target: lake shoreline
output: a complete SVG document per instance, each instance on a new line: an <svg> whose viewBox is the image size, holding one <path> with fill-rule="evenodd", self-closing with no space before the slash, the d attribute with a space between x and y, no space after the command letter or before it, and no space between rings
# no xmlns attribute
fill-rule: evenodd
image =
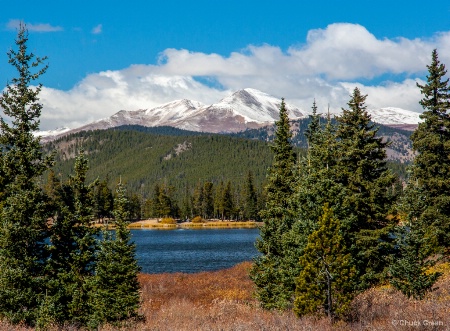
<svg viewBox="0 0 450 331"><path fill-rule="evenodd" d="M165 224L160 222L159 219L149 219L145 220L142 220L128 224L128 228L133 230L140 229L165 229L169 230L178 229L219 229L242 228L250 229L253 228L260 228L263 224L263 222L247 221L207 221L199 223L185 222L181 222L173 224ZM115 227L114 223L97 223L93 226L109 229L114 229Z"/></svg>

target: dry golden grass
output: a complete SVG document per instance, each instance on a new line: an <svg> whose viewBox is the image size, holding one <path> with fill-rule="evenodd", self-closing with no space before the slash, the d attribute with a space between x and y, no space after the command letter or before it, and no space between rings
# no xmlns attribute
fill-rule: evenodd
<svg viewBox="0 0 450 331"><path fill-rule="evenodd" d="M141 315L145 318L145 322L122 328L124 330L192 331L201 330L306 330L370 331L419 330L450 330L450 265L444 265L437 267L446 274L435 285L439 288L422 301L409 300L389 286L383 286L366 291L355 298L352 305L351 321L338 323L331 325L326 318L309 317L300 319L295 317L292 312L272 312L261 309L253 296L254 286L248 275L252 263L246 262L226 270L193 274L139 274L142 293ZM6 323L0 323L0 331L13 330L24 331L29 329L22 327L13 327ZM100 330L107 331L118 329L111 326L105 326ZM425 321L432 322L437 325L426 325ZM63 330L74 330L67 328Z"/></svg>
<svg viewBox="0 0 450 331"><path fill-rule="evenodd" d="M199 228L203 227L208 228L255 228L259 226L259 223L251 221L246 222L228 221L205 221L207 222L200 223L190 222L182 223L181 222L180 227L192 228Z"/></svg>

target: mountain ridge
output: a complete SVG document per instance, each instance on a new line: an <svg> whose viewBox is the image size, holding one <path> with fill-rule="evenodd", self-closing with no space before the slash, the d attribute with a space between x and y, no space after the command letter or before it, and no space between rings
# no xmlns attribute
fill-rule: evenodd
<svg viewBox="0 0 450 331"><path fill-rule="evenodd" d="M191 131L217 133L232 133L244 131L248 129L255 129L271 125L279 118L280 99L258 90L250 88L239 90L215 103L206 105L194 100L182 99L172 101L150 109L128 110L121 110L107 118L101 119L74 129L64 130L59 133L51 130L49 134L43 133L37 133L45 142L69 134L83 131L102 130L125 125L137 125L149 127L168 126ZM413 130L420 121L420 113L393 107L386 107L378 109L368 109L373 121L381 124L395 126L405 129ZM291 120L305 119L309 116L310 112L296 107L286 102L286 109Z"/></svg>

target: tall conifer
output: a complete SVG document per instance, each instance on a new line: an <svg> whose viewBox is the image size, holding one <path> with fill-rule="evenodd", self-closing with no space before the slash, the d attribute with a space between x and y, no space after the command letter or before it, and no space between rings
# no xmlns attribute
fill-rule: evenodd
<svg viewBox="0 0 450 331"><path fill-rule="evenodd" d="M392 196L389 191L395 181L395 176L386 167L386 153L385 149L388 143L383 141L381 137L377 137L377 128L370 122L371 118L367 111L365 101L367 96L362 94L359 89L355 88L348 104L349 108L343 110L343 114L337 118L338 124L336 135L338 142L338 161L336 175L336 181L345 187L347 192L342 207L348 210L348 217L341 218L346 235L345 239L356 263L360 279L360 288L364 288L379 281L385 275L387 260L393 246L390 239L395 219L389 221L387 217L393 205Z"/></svg>
<svg viewBox="0 0 450 331"><path fill-rule="evenodd" d="M424 85L417 84L423 97L420 103L425 110L420 116L423 121L414 132L411 137L413 148L417 155L414 160L411 169L411 174L406 192L409 202L406 207L409 221L414 222L417 218L427 229L425 235L432 241L436 252L450 249L450 243L450 145L450 116L448 112L450 108L450 92L448 84L449 79L444 78L447 72L444 64L440 63L437 51L433 50L431 64L427 66L428 70L427 81Z"/></svg>
<svg viewBox="0 0 450 331"><path fill-rule="evenodd" d="M440 259L440 254L448 255L450 246L449 242L450 238L450 180L448 176L450 169L450 115L448 111L450 107L450 92L448 84L449 79L444 78L447 72L444 64L439 62L437 50L433 50L431 63L428 67L427 83L423 85L417 84L423 96L420 103L425 110L420 116L423 121L414 132L411 137L414 150L417 154L410 169L411 174L400 205L406 215L405 223L398 226L398 233L399 259L392 261L390 269L392 278L391 283L405 295L418 299L422 299L428 291L432 290L435 281L439 278L439 273L430 273L428 269Z"/></svg>
<svg viewBox="0 0 450 331"><path fill-rule="evenodd" d="M127 226L129 222L129 214L127 210L128 201L126 197L126 190L121 182L117 186L114 210L115 224L115 234L108 231L103 231L103 239L100 244L100 250L98 254L93 284L93 288L91 300L91 308L93 312L93 317L91 323L93 327L103 323L119 324L127 320L137 318L140 299L137 275L140 270L135 255L136 245L131 242L131 234Z"/></svg>
<svg viewBox="0 0 450 331"><path fill-rule="evenodd" d="M296 296L294 306L295 313L300 316L311 314L319 314L323 310L332 322L336 317L343 317L348 312L350 303L354 295L353 289L353 285L355 270L351 263L351 255L347 252L341 232L339 220L334 217L332 212L327 203L323 207L323 213L317 225L318 229L308 236L308 241L300 261L300 265L301 271L296 281L297 286L295 293Z"/></svg>
<svg viewBox="0 0 450 331"><path fill-rule="evenodd" d="M33 131L39 130L39 122L42 106L38 101L42 85L33 88L31 84L46 72L45 58L36 57L27 51L28 34L24 25L20 25L15 43L18 50L11 49L8 53L9 62L17 71L18 77L12 79L0 99L0 105L6 117L11 118L10 122L2 117L0 126L1 164L1 177L0 196L1 200L0 223L0 318L5 318L15 323L22 322L33 324L36 318L38 308L45 292L44 264L47 258L47 253L45 240L48 232L47 219L49 215L45 196L40 187L38 181L50 164L50 159L43 156L39 138L34 136Z"/></svg>
<svg viewBox="0 0 450 331"><path fill-rule="evenodd" d="M86 185L86 176L88 168L88 162L82 149L75 160L74 173L69 179L56 193L55 210L50 239L51 243L50 248L51 253L48 265L48 272L50 276L47 296L53 297L46 302L51 302L53 306L49 308L53 315L54 321L60 325L67 322L77 325L86 325L89 319L89 312L87 304L91 289L89 284L94 273L96 245L97 228L91 226L94 216L94 204L93 187L95 183Z"/></svg>
<svg viewBox="0 0 450 331"><path fill-rule="evenodd" d="M264 223L260 231L261 239L257 241L256 246L261 254L256 260L250 274L257 288L256 295L265 309L285 309L291 305L295 287L294 278L289 271L289 266L285 266L285 258L289 253L283 246L283 237L291 228L293 220L293 215L291 207L291 200L294 189L295 178L294 169L296 157L290 141L292 135L284 99L282 99L280 110L280 117L276 124L275 138L271 148L274 153L273 163L269 170L267 178L268 183L266 187L266 207L259 213Z"/></svg>

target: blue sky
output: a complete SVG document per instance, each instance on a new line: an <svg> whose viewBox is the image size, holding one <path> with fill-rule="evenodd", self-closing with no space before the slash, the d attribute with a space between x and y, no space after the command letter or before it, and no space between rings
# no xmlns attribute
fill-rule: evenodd
<svg viewBox="0 0 450 331"><path fill-rule="evenodd" d="M300 108L310 109L314 97L323 108L329 103L335 111L344 106L350 90L355 86L361 86L371 107L396 107L417 111L420 95L415 87L415 80L424 78L431 50L437 47L442 61L450 64L450 2L440 0L428 5L421 1L274 1L270 0L250 1L106 1L49 1L38 3L30 1L10 2L0 11L0 82L3 86L15 73L7 63L6 53L14 44L17 24L20 20L27 24L30 34L29 48L38 55L49 57L49 71L40 79L45 87L41 100L44 105L42 129L65 125L72 127L110 115L122 109L148 108L180 98L190 98L206 103L212 103L240 88L252 87L285 99Z"/></svg>

